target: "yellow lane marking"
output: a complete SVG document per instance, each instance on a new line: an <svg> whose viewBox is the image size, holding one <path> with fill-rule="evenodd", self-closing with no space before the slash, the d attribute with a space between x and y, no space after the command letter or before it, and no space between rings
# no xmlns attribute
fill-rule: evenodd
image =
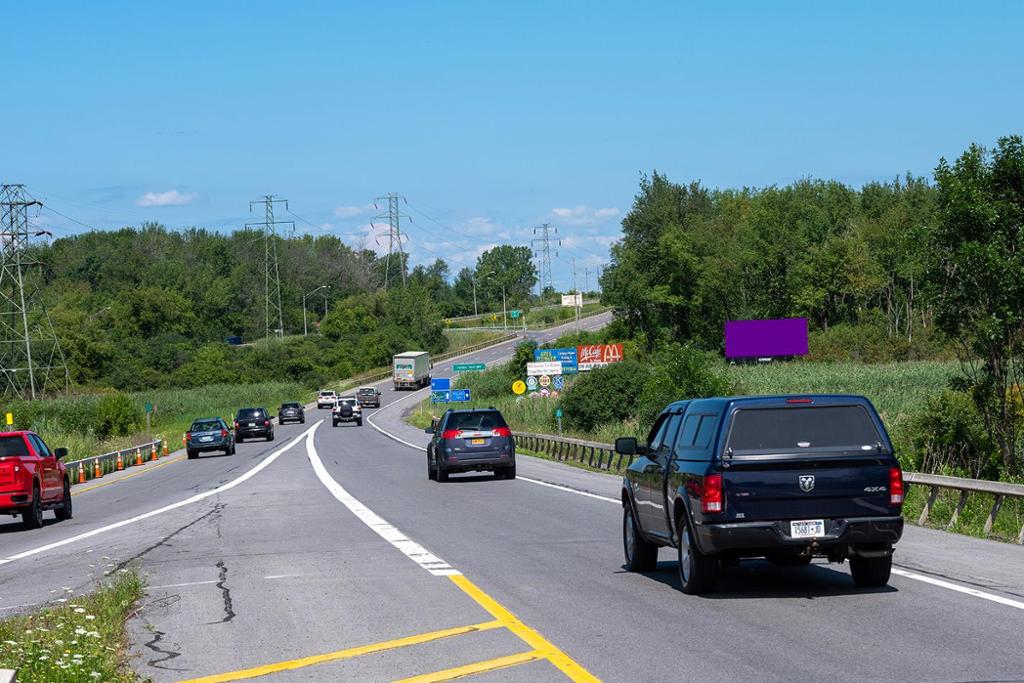
<svg viewBox="0 0 1024 683"><path fill-rule="evenodd" d="M522 623L517 617L484 592L463 575L454 575L448 577L462 590L506 627L553 664L573 681L596 682L600 680L585 669L566 654L548 641L536 631Z"/></svg>
<svg viewBox="0 0 1024 683"><path fill-rule="evenodd" d="M506 656L426 674L401 679L395 683L438 683L486 672L544 659L545 655L537 651L532 651Z"/></svg>
<svg viewBox="0 0 1024 683"><path fill-rule="evenodd" d="M113 480L76 490L72 489L72 496L77 495L107 486L115 484L127 479L147 473L157 468L177 462L186 458L185 454L146 468L140 471L123 476Z"/></svg>
<svg viewBox="0 0 1024 683"><path fill-rule="evenodd" d="M368 645L353 647L329 653L280 662L263 666L186 680L180 683L220 683L258 677L274 673L302 668L313 665L342 660L360 656L429 642L473 632L502 628L504 624L499 621L491 621L467 626L445 629Z"/></svg>

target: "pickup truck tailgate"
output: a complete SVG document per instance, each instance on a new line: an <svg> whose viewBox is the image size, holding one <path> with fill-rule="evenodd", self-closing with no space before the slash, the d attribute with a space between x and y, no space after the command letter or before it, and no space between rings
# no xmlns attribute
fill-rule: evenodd
<svg viewBox="0 0 1024 683"><path fill-rule="evenodd" d="M5 458L0 460L0 488L8 487L16 482L15 475L15 466L20 465L20 458Z"/></svg>
<svg viewBox="0 0 1024 683"><path fill-rule="evenodd" d="M730 519L750 521L873 516L890 514L888 485L889 481L889 467L875 459L835 460L819 459L814 461L734 462L722 473L726 500L725 515Z"/></svg>

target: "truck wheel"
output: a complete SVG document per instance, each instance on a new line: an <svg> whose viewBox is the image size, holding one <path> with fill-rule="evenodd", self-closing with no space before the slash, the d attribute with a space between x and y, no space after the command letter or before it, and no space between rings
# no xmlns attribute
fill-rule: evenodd
<svg viewBox="0 0 1024 683"><path fill-rule="evenodd" d="M70 485L69 481L65 478L62 505L55 509L55 514L58 521L63 521L70 520L73 515L73 508Z"/></svg>
<svg viewBox="0 0 1024 683"><path fill-rule="evenodd" d="M430 454L428 452L427 458L428 480L434 481L438 478L434 468Z"/></svg>
<svg viewBox="0 0 1024 683"><path fill-rule="evenodd" d="M436 469L436 480L439 482L449 482L449 473L442 468L438 463Z"/></svg>
<svg viewBox="0 0 1024 683"><path fill-rule="evenodd" d="M236 443L243 443L244 441L244 437L240 436L236 436Z"/></svg>
<svg viewBox="0 0 1024 683"><path fill-rule="evenodd" d="M198 453L192 450L187 450L187 458L190 459L195 459L198 457Z"/></svg>
<svg viewBox="0 0 1024 683"><path fill-rule="evenodd" d="M299 421L299 424L304 424L305 422L305 420L303 416Z"/></svg>
<svg viewBox="0 0 1024 683"><path fill-rule="evenodd" d="M361 418L356 421L357 426L360 427L363 425L363 422Z"/></svg>
<svg viewBox="0 0 1024 683"><path fill-rule="evenodd" d="M711 591L716 583L719 566L718 559L712 556L705 555L696 547L688 522L681 520L678 526L680 530L680 537L678 546L678 573L683 593L694 595L700 595Z"/></svg>
<svg viewBox="0 0 1024 683"><path fill-rule="evenodd" d="M854 583L859 587L881 587L887 585L891 573L892 559L891 554L884 557L872 557L868 558L856 556L850 557L850 570Z"/></svg>
<svg viewBox="0 0 1024 683"><path fill-rule="evenodd" d="M332 422L332 427L337 427L339 423L335 420L333 421Z"/></svg>
<svg viewBox="0 0 1024 683"><path fill-rule="evenodd" d="M29 507L22 512L22 521L24 529L37 529L41 527L43 523L42 512L42 506L40 496L40 491L38 485L34 485L32 499Z"/></svg>
<svg viewBox="0 0 1024 683"><path fill-rule="evenodd" d="M657 564L658 547L642 537L635 519L631 505L627 503L624 507L623 524L623 544L626 569L633 572L645 572L653 570Z"/></svg>

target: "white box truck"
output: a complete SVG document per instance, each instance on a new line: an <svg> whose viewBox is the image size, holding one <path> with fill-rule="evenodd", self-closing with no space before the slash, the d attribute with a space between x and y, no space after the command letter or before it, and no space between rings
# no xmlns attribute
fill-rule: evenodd
<svg viewBox="0 0 1024 683"><path fill-rule="evenodd" d="M407 388L415 389L429 386L431 379L430 373L431 365L429 353L424 351L408 351L394 356L393 363L393 382L396 390Z"/></svg>

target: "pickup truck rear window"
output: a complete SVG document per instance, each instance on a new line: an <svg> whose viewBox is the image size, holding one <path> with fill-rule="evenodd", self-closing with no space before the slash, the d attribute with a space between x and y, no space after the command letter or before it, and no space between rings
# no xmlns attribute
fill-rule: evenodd
<svg viewBox="0 0 1024 683"><path fill-rule="evenodd" d="M0 457L28 457L29 453L22 436L12 436L0 437Z"/></svg>
<svg viewBox="0 0 1024 683"><path fill-rule="evenodd" d="M734 415L727 446L732 448L734 452L749 451L795 451L803 449L817 449L828 448L848 450L862 450L875 447L882 439L868 413L862 405L788 408L741 409Z"/></svg>

